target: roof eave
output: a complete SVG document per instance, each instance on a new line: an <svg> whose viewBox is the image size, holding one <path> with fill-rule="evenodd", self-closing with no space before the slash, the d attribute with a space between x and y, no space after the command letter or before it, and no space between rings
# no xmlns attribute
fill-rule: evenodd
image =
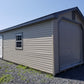
<svg viewBox="0 0 84 84"><path fill-rule="evenodd" d="M18 25L11 27L10 27L6 29L1 30L0 33L4 33L4 32L16 29L26 26L34 24L40 22L52 19L57 18L58 17L53 14L51 14L40 18L38 18L34 20L29 21Z"/></svg>

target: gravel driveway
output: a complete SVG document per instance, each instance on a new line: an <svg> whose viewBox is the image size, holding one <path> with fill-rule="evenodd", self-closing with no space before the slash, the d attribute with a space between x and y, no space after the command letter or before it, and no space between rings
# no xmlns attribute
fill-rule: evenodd
<svg viewBox="0 0 84 84"><path fill-rule="evenodd" d="M57 77L54 77L49 74L48 74L38 71L35 70L24 66L14 64L0 59L0 84L84 84L84 65L79 66L71 69L65 72L61 73L58 75L55 76Z"/></svg>

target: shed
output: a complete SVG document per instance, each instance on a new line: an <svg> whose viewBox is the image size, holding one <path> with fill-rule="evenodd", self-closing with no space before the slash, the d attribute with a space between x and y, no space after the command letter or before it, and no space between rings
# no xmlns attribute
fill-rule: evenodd
<svg viewBox="0 0 84 84"><path fill-rule="evenodd" d="M23 23L0 31L0 58L16 63L31 67L32 68L56 75L58 73L70 68L84 63L84 55L83 50L84 46L83 38L84 20L83 16L79 9L77 7L73 7L75 8L72 8L54 13L49 15L43 16L45 17L38 18L34 20Z"/></svg>

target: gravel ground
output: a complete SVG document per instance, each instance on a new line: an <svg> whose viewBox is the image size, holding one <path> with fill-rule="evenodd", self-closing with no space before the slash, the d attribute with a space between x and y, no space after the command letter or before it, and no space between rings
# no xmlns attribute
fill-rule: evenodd
<svg viewBox="0 0 84 84"><path fill-rule="evenodd" d="M77 67L74 69L74 68L65 72L61 73L55 77L54 77L49 74L44 73L39 71L36 71L36 70L25 67L20 66L22 65L18 65L5 61L0 59L0 84L84 84L84 75L83 77L84 71L84 65ZM80 71L81 69L81 73Z"/></svg>

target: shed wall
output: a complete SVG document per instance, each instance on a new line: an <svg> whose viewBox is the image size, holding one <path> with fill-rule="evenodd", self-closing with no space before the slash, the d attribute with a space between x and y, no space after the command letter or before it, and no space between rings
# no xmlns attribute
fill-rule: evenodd
<svg viewBox="0 0 84 84"><path fill-rule="evenodd" d="M3 59L14 62L16 63L25 65L30 67L33 68L53 74L53 20L49 20L49 21L42 22L37 24L32 24L34 25L24 27L16 30L14 30L7 32L3 33ZM16 50L16 40L15 36L16 38L16 33L20 33L18 32L23 32L23 50Z"/></svg>
<svg viewBox="0 0 84 84"><path fill-rule="evenodd" d="M59 26L61 26L60 23L62 20L62 18L66 18L67 20L71 20L72 22L72 12L67 12L65 13L60 15L58 19L54 20L54 75L60 72L60 60L59 53L60 55L59 48ZM82 24L83 29L84 27L83 23L79 17L79 15L75 14L76 17L75 18L74 22L78 22L78 23ZM64 25L66 28L66 25L65 25L66 23L63 25L64 28ZM69 27L69 26L68 25L68 27ZM83 40L82 39L82 41L83 41ZM83 54L83 53L82 52L82 54Z"/></svg>

